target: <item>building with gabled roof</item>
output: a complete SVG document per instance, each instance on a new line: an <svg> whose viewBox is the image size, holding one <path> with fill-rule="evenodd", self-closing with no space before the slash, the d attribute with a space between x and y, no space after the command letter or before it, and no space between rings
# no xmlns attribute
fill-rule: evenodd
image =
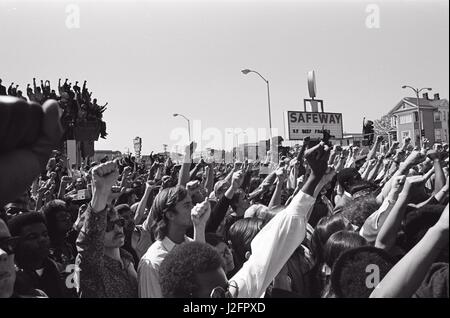
<svg viewBox="0 0 450 318"><path fill-rule="evenodd" d="M440 99L439 94L435 94L433 99L429 98L428 93L424 93L420 99L419 97L420 114L422 122L422 134L420 133L419 120L419 115L416 97L406 97L399 101L396 105L388 114L391 118L391 125L397 128L397 140L402 141L406 138L411 138L412 145L419 145L419 141L421 135L429 140L431 144L438 142L449 143L449 129L448 125L449 109L449 103L447 99Z"/></svg>

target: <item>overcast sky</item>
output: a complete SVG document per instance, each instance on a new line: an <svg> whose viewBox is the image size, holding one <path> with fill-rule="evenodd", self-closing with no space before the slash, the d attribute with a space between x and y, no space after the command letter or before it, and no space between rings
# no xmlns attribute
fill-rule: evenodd
<svg viewBox="0 0 450 318"><path fill-rule="evenodd" d="M184 119L171 117L174 112L182 113L193 120L201 120L202 129L212 127L224 132L226 128L268 128L266 87L264 82L254 74L243 75L240 70L244 68L255 69L270 81L273 126L283 134L283 111L303 109L303 99L308 97L306 76L309 69L316 72L318 97L324 100L325 111L343 113L344 132L360 132L362 118L376 119L386 113L403 97L411 94L401 89L401 85L430 86L444 98L449 98L449 21L447 0L399 1L140 1L0 1L0 26L2 37L0 53L0 76L7 87L11 81L20 84L23 91L33 78L50 79L55 86L59 77L82 82L85 78L100 103L110 102L104 117L107 123L108 139L96 142L96 149L124 150L132 147L132 140L136 135L143 138L143 153L162 150L162 143L171 145L177 140L170 140L175 128L186 127ZM69 3L77 4L80 11L80 28L68 28L66 8ZM379 28L367 28L367 4L377 4L380 11Z"/></svg>

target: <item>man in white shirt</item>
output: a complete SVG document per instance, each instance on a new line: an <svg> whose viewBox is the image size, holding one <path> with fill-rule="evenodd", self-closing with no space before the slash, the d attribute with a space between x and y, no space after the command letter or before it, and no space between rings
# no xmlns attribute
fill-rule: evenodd
<svg viewBox="0 0 450 318"><path fill-rule="evenodd" d="M163 189L156 197L151 209L152 219L151 229L155 235L157 240L152 244L139 263L138 272L139 298L162 298L159 282L159 268L166 255L178 244L191 241L186 235L186 231L194 224L194 240L205 243L204 234L207 219L209 218L210 208L208 201L199 204L193 209L192 199L185 188L181 186Z"/></svg>

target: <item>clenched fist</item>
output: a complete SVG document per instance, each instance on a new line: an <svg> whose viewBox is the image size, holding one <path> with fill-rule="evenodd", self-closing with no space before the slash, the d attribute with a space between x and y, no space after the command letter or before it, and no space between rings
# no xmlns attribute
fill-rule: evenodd
<svg viewBox="0 0 450 318"><path fill-rule="evenodd" d="M312 148L308 149L305 153L305 157L308 163L311 168L313 174L317 177L321 178L326 173L328 166L327 164L331 148L323 143L325 142L321 142Z"/></svg>
<svg viewBox="0 0 450 318"><path fill-rule="evenodd" d="M106 206L111 189L118 179L119 175L118 167L115 162L110 161L96 166L92 171L92 187L93 197L91 203L92 207L95 212L99 212L103 210Z"/></svg>
<svg viewBox="0 0 450 318"><path fill-rule="evenodd" d="M196 204L194 207L191 211L191 217L194 227L206 227L206 223L209 218L211 212L211 208L207 197L203 202Z"/></svg>

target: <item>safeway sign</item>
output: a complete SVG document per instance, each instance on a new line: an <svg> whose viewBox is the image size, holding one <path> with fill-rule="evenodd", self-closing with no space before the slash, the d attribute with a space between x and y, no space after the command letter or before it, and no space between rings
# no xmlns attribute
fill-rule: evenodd
<svg viewBox="0 0 450 318"><path fill-rule="evenodd" d="M323 135L323 131L326 130L331 135L331 139L343 139L343 132L342 113L311 112L293 111L287 111L286 115L287 131L287 135L289 136L289 140L302 140L308 136L312 138L321 138Z"/></svg>

